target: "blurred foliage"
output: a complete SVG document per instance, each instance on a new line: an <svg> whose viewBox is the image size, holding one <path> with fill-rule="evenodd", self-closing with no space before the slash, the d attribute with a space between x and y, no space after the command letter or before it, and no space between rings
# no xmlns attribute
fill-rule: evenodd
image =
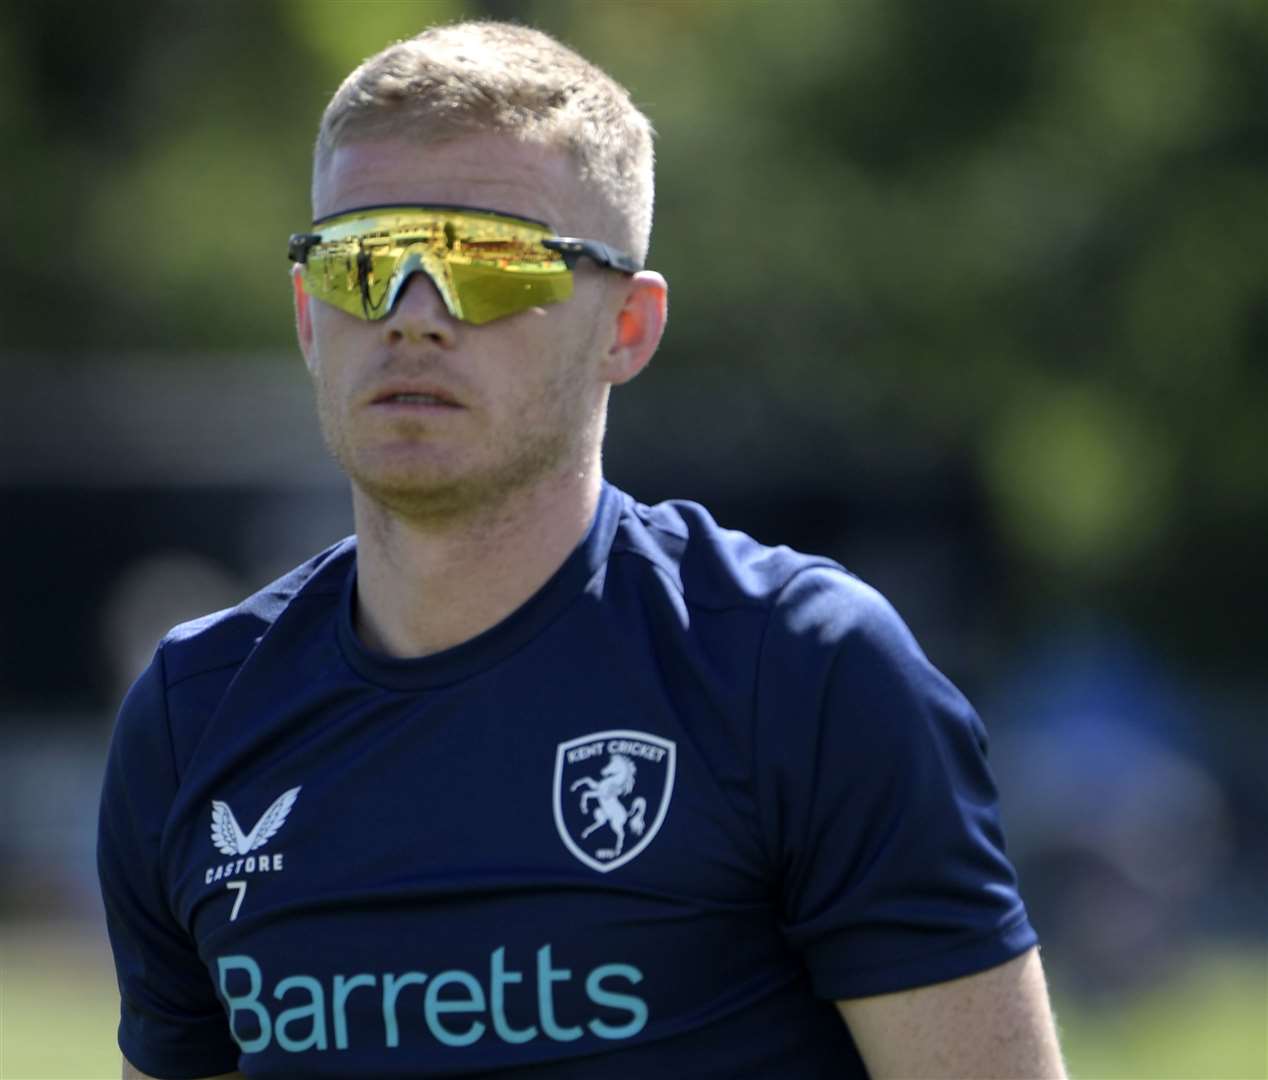
<svg viewBox="0 0 1268 1080"><path fill-rule="evenodd" d="M1000 573L1040 582L1014 614L1022 626L1047 604L1094 600L1208 664L1261 657L1266 631L1246 610L1246 592L1267 582L1258 551L1268 518L1264 432L1268 338L1268 7L1260 0L1067 0L1059 5L996 0L666 0L662 2L286 0L195 5L170 0L50 1L8 7L0 23L0 121L14 166L5 170L4 349L94 353L135 349L181 352L288 349L291 333L283 241L307 220L308 157L319 114L341 78L364 55L429 23L471 14L521 18L563 37L623 81L659 128L658 212L651 260L673 283L673 319L657 376L668 395L683 371L760 386L775 424L790 416L891 457L967 461L1003 543Z"/></svg>

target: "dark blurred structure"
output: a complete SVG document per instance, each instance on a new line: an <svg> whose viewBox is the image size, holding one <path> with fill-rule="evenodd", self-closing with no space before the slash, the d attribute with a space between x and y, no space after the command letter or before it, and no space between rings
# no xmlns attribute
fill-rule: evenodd
<svg viewBox="0 0 1268 1080"><path fill-rule="evenodd" d="M6 783L53 769L46 746L80 731L90 747L72 773L80 810L118 696L164 627L241 595L350 529L341 481L323 454L291 335L284 238L307 221L308 156L319 113L340 78L362 56L433 21L470 14L514 15L567 39L626 83L659 129L659 198L651 261L672 282L670 334L650 373L615 396L608 474L641 498L698 497L726 524L835 557L889 594L937 662L980 703L996 739L1006 808L1040 927L1097 986L1115 984L1110 937L1134 956L1197 929L1263 934L1268 703L1265 418L1268 395L1268 20L1261 0L1023 4L1003 0L630 3L304 3L193 5L145 0L98 5L52 0L0 12L0 120L9 146L0 265L0 517L9 572L0 583L0 710L6 732L4 820L33 822L59 782ZM0 836L0 859L28 859L18 827ZM64 842L82 864L83 838Z"/></svg>

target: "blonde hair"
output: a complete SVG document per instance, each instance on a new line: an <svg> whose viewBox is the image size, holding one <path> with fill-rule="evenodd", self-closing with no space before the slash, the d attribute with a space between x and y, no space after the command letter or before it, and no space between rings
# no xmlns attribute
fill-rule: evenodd
<svg viewBox="0 0 1268 1080"><path fill-rule="evenodd" d="M569 151L576 165L579 182L596 194L601 218L613 235L600 237L644 261L650 238L654 184L651 122L632 104L628 92L604 72L544 32L522 26L492 21L470 21L430 28L412 38L396 42L363 62L340 85L322 116L314 158L314 193L335 149L343 143L379 137L407 137L424 143L442 142L474 134L501 134Z"/></svg>

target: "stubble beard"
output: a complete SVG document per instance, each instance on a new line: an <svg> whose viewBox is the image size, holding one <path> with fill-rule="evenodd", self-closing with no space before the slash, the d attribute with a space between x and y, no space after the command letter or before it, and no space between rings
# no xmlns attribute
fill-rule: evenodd
<svg viewBox="0 0 1268 1080"><path fill-rule="evenodd" d="M323 385L316 386L320 424L328 450L371 511L432 529L497 513L518 495L550 480L586 472L597 457L605 425L602 410L592 414L578 395L572 379L585 359L576 357L520 411L540 418L539 422L512 432L491 432L484 453L474 452L475 461L397 469L376 468L359 455Z"/></svg>

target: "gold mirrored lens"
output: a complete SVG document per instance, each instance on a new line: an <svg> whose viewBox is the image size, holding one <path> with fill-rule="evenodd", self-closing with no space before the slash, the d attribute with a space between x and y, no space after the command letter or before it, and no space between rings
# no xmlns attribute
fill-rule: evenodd
<svg viewBox="0 0 1268 1080"><path fill-rule="evenodd" d="M372 320L385 317L411 274L421 270L431 277L452 316L479 325L533 307L566 299L572 294L572 274L560 256L540 242L553 234L546 226L488 213L392 209L348 215L317 223L321 241L309 249L303 272L305 287L313 296L358 317Z"/></svg>
<svg viewBox="0 0 1268 1080"><path fill-rule="evenodd" d="M482 324L515 312L564 300L572 295L573 288L572 273L566 267L559 271L536 268L532 270L497 268L473 260L463 263L452 261L448 262L448 272L461 309L459 317L473 324Z"/></svg>
<svg viewBox="0 0 1268 1080"><path fill-rule="evenodd" d="M387 294L397 260L388 253L371 255L351 243L319 244L310 251L303 273L305 287L310 295L361 318L376 319L388 313Z"/></svg>

